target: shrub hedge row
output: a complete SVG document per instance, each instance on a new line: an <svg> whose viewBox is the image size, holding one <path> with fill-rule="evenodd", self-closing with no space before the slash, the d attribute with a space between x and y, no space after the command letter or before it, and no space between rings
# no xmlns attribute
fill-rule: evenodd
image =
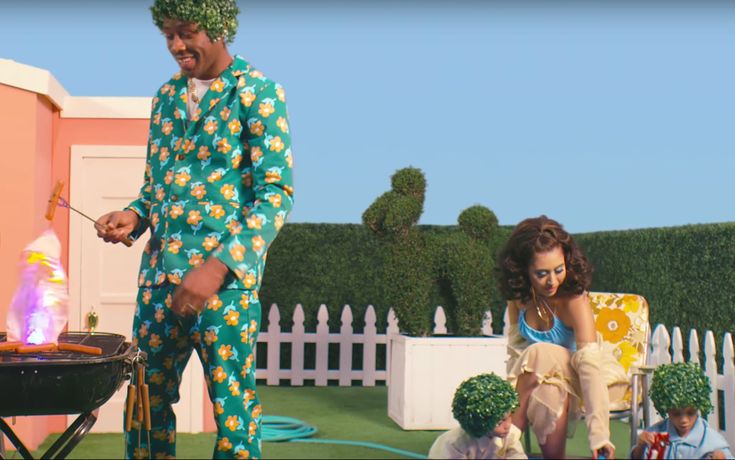
<svg viewBox="0 0 735 460"><path fill-rule="evenodd" d="M643 295L649 302L652 325L662 323L669 327L679 326L686 335L691 328L698 330L701 339L705 330L712 330L720 342L723 332L735 332L735 223L722 223L581 234L575 236L581 247L585 250L595 269L592 288L597 291L637 293Z"/></svg>
<svg viewBox="0 0 735 460"><path fill-rule="evenodd" d="M651 324L662 323L670 326L679 325L685 332L693 327L702 333L709 328L720 338L723 332L735 331L735 222L580 234L574 235L595 268L592 290L637 293L646 297L651 307ZM376 310L379 332L385 329L388 306L384 301L381 283L386 252L379 239L364 226L356 224L288 224L270 249L261 294L264 311L263 328L267 327L267 309L273 302L280 307L282 328L290 329L293 310L298 302L304 307L307 329L315 329L318 306L325 304L329 309L331 331L339 331L342 306L351 305L355 331L361 331L366 307L372 304ZM419 230L425 233L433 248L461 238L459 226L418 226ZM430 294L430 306L441 305L451 311L451 299L445 281L436 279ZM495 291L488 303L494 315L494 331L501 332L504 302ZM492 245L494 251L506 240L510 232L510 227L498 227ZM451 262L466 270L476 270L486 273L489 266L476 267L482 261L474 260L470 263ZM458 330L450 315L449 330Z"/></svg>

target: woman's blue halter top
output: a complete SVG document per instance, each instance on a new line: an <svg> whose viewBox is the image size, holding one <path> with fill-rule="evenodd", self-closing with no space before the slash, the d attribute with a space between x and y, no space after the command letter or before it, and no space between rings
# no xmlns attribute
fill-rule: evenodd
<svg viewBox="0 0 735 460"><path fill-rule="evenodd" d="M550 343L562 346L576 352L576 341L574 331L563 323L556 315L552 315L553 319L553 325L549 330L541 331L534 329L527 324L525 317L526 310L522 310L519 315L519 332L530 344L541 342Z"/></svg>

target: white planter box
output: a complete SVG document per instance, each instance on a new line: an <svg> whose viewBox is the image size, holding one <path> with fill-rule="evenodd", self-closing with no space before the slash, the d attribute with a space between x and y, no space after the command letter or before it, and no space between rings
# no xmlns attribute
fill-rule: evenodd
<svg viewBox="0 0 735 460"><path fill-rule="evenodd" d="M388 339L390 354L388 385L388 414L403 430L446 430L458 425L452 416L451 403L455 390L464 379L483 373L492 372L504 378L506 374L505 362L507 358L507 339L501 336L487 337L411 337L400 335L391 335Z"/></svg>

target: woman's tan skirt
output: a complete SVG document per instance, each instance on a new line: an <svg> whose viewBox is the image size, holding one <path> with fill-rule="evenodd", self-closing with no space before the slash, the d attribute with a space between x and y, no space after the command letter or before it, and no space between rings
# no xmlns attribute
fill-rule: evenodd
<svg viewBox="0 0 735 460"><path fill-rule="evenodd" d="M572 435L575 427L583 412L583 392L580 386L580 380L573 364L574 352L561 346L548 343L535 343L521 350L511 348L508 366L508 378L514 385L521 374L528 373L535 375L539 385L532 391L527 408L527 418L540 444L545 444L547 436L555 430L558 421L563 414L566 403L569 397L568 436ZM611 354L608 358L601 358L600 369L604 382L608 387L609 401L604 401L603 413L607 413L609 407L619 406L629 386L627 376L623 369Z"/></svg>

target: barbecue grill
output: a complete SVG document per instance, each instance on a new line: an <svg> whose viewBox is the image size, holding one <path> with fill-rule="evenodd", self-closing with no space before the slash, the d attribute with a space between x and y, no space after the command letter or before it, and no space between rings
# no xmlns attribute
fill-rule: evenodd
<svg viewBox="0 0 735 460"><path fill-rule="evenodd" d="M65 458L86 434L96 421L98 408L113 396L125 380L131 377L134 365L142 362L145 356L129 343L125 342L125 336L107 333L65 332L58 337L58 343L72 343L102 348L102 354L93 356L72 351L59 351L24 354L0 351L0 417L37 415L80 414L54 444L43 454L42 458ZM5 421L0 418L0 429L25 459L33 458L28 450ZM0 332L0 343L6 340L6 334Z"/></svg>

